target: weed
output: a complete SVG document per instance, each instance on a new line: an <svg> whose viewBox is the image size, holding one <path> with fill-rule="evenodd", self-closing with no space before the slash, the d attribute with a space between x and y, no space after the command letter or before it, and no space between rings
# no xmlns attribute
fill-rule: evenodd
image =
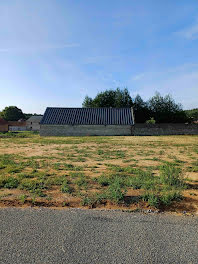
<svg viewBox="0 0 198 264"><path fill-rule="evenodd" d="M107 192L107 198L112 201L117 203L118 204L124 201L124 196L126 192L126 190L123 191L121 187L121 183L120 185L119 181L114 181L116 182L111 183L111 185L109 185Z"/></svg>
<svg viewBox="0 0 198 264"><path fill-rule="evenodd" d="M159 198L155 193L151 192L145 192L142 196L142 200L145 201L147 201L150 206L158 208L159 206Z"/></svg>
<svg viewBox="0 0 198 264"><path fill-rule="evenodd" d="M160 178L162 183L171 186L178 187L182 187L184 184L183 177L182 179L181 173L181 169L172 165L167 164L160 166Z"/></svg>
<svg viewBox="0 0 198 264"><path fill-rule="evenodd" d="M24 204L27 198L27 195L23 194L19 196L19 200L20 200L22 204Z"/></svg>
<svg viewBox="0 0 198 264"><path fill-rule="evenodd" d="M180 191L178 191L172 190L174 191L170 191L165 193L161 193L160 198L160 203L166 206L170 205L173 201L177 201L182 199L182 196Z"/></svg>
<svg viewBox="0 0 198 264"><path fill-rule="evenodd" d="M73 188L69 186L68 180L67 182L66 180L62 183L61 188L61 192L66 193L72 193L73 192Z"/></svg>
<svg viewBox="0 0 198 264"><path fill-rule="evenodd" d="M88 183L84 175L81 175L77 180L76 178L75 185L76 183L78 187L81 188L86 188Z"/></svg>
<svg viewBox="0 0 198 264"><path fill-rule="evenodd" d="M83 197L82 202L81 200L81 205L84 206L89 206L93 204L93 200L89 197L85 196L87 197Z"/></svg>
<svg viewBox="0 0 198 264"><path fill-rule="evenodd" d="M19 184L19 180L11 176L0 176L0 188L2 188L2 187L10 189L17 188Z"/></svg>
<svg viewBox="0 0 198 264"><path fill-rule="evenodd" d="M108 186L110 183L110 177L106 175L103 174L101 175L97 178L96 179L98 183L102 186Z"/></svg>
<svg viewBox="0 0 198 264"><path fill-rule="evenodd" d="M46 188L45 183L42 181L35 180L29 179L23 179L20 184L19 187L21 189L29 191L41 197L45 197L46 196L43 192L42 190Z"/></svg>

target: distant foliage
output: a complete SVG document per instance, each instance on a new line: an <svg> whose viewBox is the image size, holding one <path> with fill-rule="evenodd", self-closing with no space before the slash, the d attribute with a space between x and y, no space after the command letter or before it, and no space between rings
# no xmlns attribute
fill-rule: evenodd
<svg viewBox="0 0 198 264"><path fill-rule="evenodd" d="M119 87L115 90L107 90L103 92L98 93L95 98L93 98L86 96L83 103L83 107L133 107L135 119L135 123L144 123L152 118L158 123L183 123L188 121L189 119L186 112L182 110L182 105L175 102L175 100L169 95L163 96L158 92L151 98L147 101L143 100L139 94L132 100L129 92L126 88L122 90Z"/></svg>
<svg viewBox="0 0 198 264"><path fill-rule="evenodd" d="M187 121L187 117L185 111L183 111L182 106L181 104L177 104L173 98L169 95L164 96L164 97L159 94L161 93L156 93L148 102L148 107L150 112L158 124L159 123L174 123L185 122Z"/></svg>
<svg viewBox="0 0 198 264"><path fill-rule="evenodd" d="M150 110L148 106L148 103L144 101L143 100L140 95L137 95L134 100L133 103L133 107L135 119L136 124L137 123L145 123L151 116Z"/></svg>
<svg viewBox="0 0 198 264"><path fill-rule="evenodd" d="M192 121L197 121L198 119L198 108L197 108L190 110L186 110L185 112L188 118Z"/></svg>
<svg viewBox="0 0 198 264"><path fill-rule="evenodd" d="M91 97L86 96L83 103L83 107L116 107L120 108L125 107L132 107L133 105L132 99L129 93L128 89L126 89L126 88L122 90L119 88L115 89L117 90L107 90L103 92L98 93L94 99L90 98Z"/></svg>
<svg viewBox="0 0 198 264"><path fill-rule="evenodd" d="M7 106L9 107L5 107L5 109L0 113L2 114L0 114L2 118L8 121L18 121L20 119L24 119L25 117L22 111L22 110L15 106Z"/></svg>

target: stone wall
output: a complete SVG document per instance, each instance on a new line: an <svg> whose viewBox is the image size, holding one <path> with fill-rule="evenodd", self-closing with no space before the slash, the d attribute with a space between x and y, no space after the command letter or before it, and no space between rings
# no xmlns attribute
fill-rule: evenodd
<svg viewBox="0 0 198 264"><path fill-rule="evenodd" d="M166 135L198 135L198 124L183 124L177 123L179 124L168 123L154 124L156 125L146 124L139 124L137 123L132 129L132 135L139 136L147 136Z"/></svg>
<svg viewBox="0 0 198 264"><path fill-rule="evenodd" d="M132 129L130 125L79 125L42 125L41 123L40 134L42 136L127 136L131 135L131 133Z"/></svg>
<svg viewBox="0 0 198 264"><path fill-rule="evenodd" d="M122 125L106 125L108 126L100 125L45 125L41 125L40 132L40 136L132 136L130 135L139 136L147 136L170 135L198 135L198 124L177 124L166 123L162 124L157 124L153 125L149 124L135 124L134 126Z"/></svg>

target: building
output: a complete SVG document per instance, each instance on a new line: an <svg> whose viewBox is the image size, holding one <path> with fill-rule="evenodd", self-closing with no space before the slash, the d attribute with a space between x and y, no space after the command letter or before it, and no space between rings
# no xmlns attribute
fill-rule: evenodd
<svg viewBox="0 0 198 264"><path fill-rule="evenodd" d="M66 108L48 107L45 112L43 117L40 123L41 124L40 133L41 136L111 136L132 135L132 128L134 124L133 112L132 108Z"/></svg>
<svg viewBox="0 0 198 264"><path fill-rule="evenodd" d="M43 116L32 116L26 121L27 127L28 130L36 131L40 131L40 122Z"/></svg>
<svg viewBox="0 0 198 264"><path fill-rule="evenodd" d="M8 122L5 120L1 118L0 119L0 132L8 132Z"/></svg>
<svg viewBox="0 0 198 264"><path fill-rule="evenodd" d="M27 130L26 121L26 120L21 119L17 121L8 121L8 127L9 131L17 132L18 131L25 131Z"/></svg>

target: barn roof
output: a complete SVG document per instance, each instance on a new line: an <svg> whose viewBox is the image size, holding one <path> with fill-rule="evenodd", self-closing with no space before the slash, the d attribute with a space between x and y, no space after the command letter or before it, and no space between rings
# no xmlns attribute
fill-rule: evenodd
<svg viewBox="0 0 198 264"><path fill-rule="evenodd" d="M133 125L134 123L132 112L131 108L66 108L52 107L48 107L45 112L43 117L40 123L48 125Z"/></svg>
<svg viewBox="0 0 198 264"><path fill-rule="evenodd" d="M32 116L26 121L31 122L40 122L43 116L41 115L39 116Z"/></svg>

